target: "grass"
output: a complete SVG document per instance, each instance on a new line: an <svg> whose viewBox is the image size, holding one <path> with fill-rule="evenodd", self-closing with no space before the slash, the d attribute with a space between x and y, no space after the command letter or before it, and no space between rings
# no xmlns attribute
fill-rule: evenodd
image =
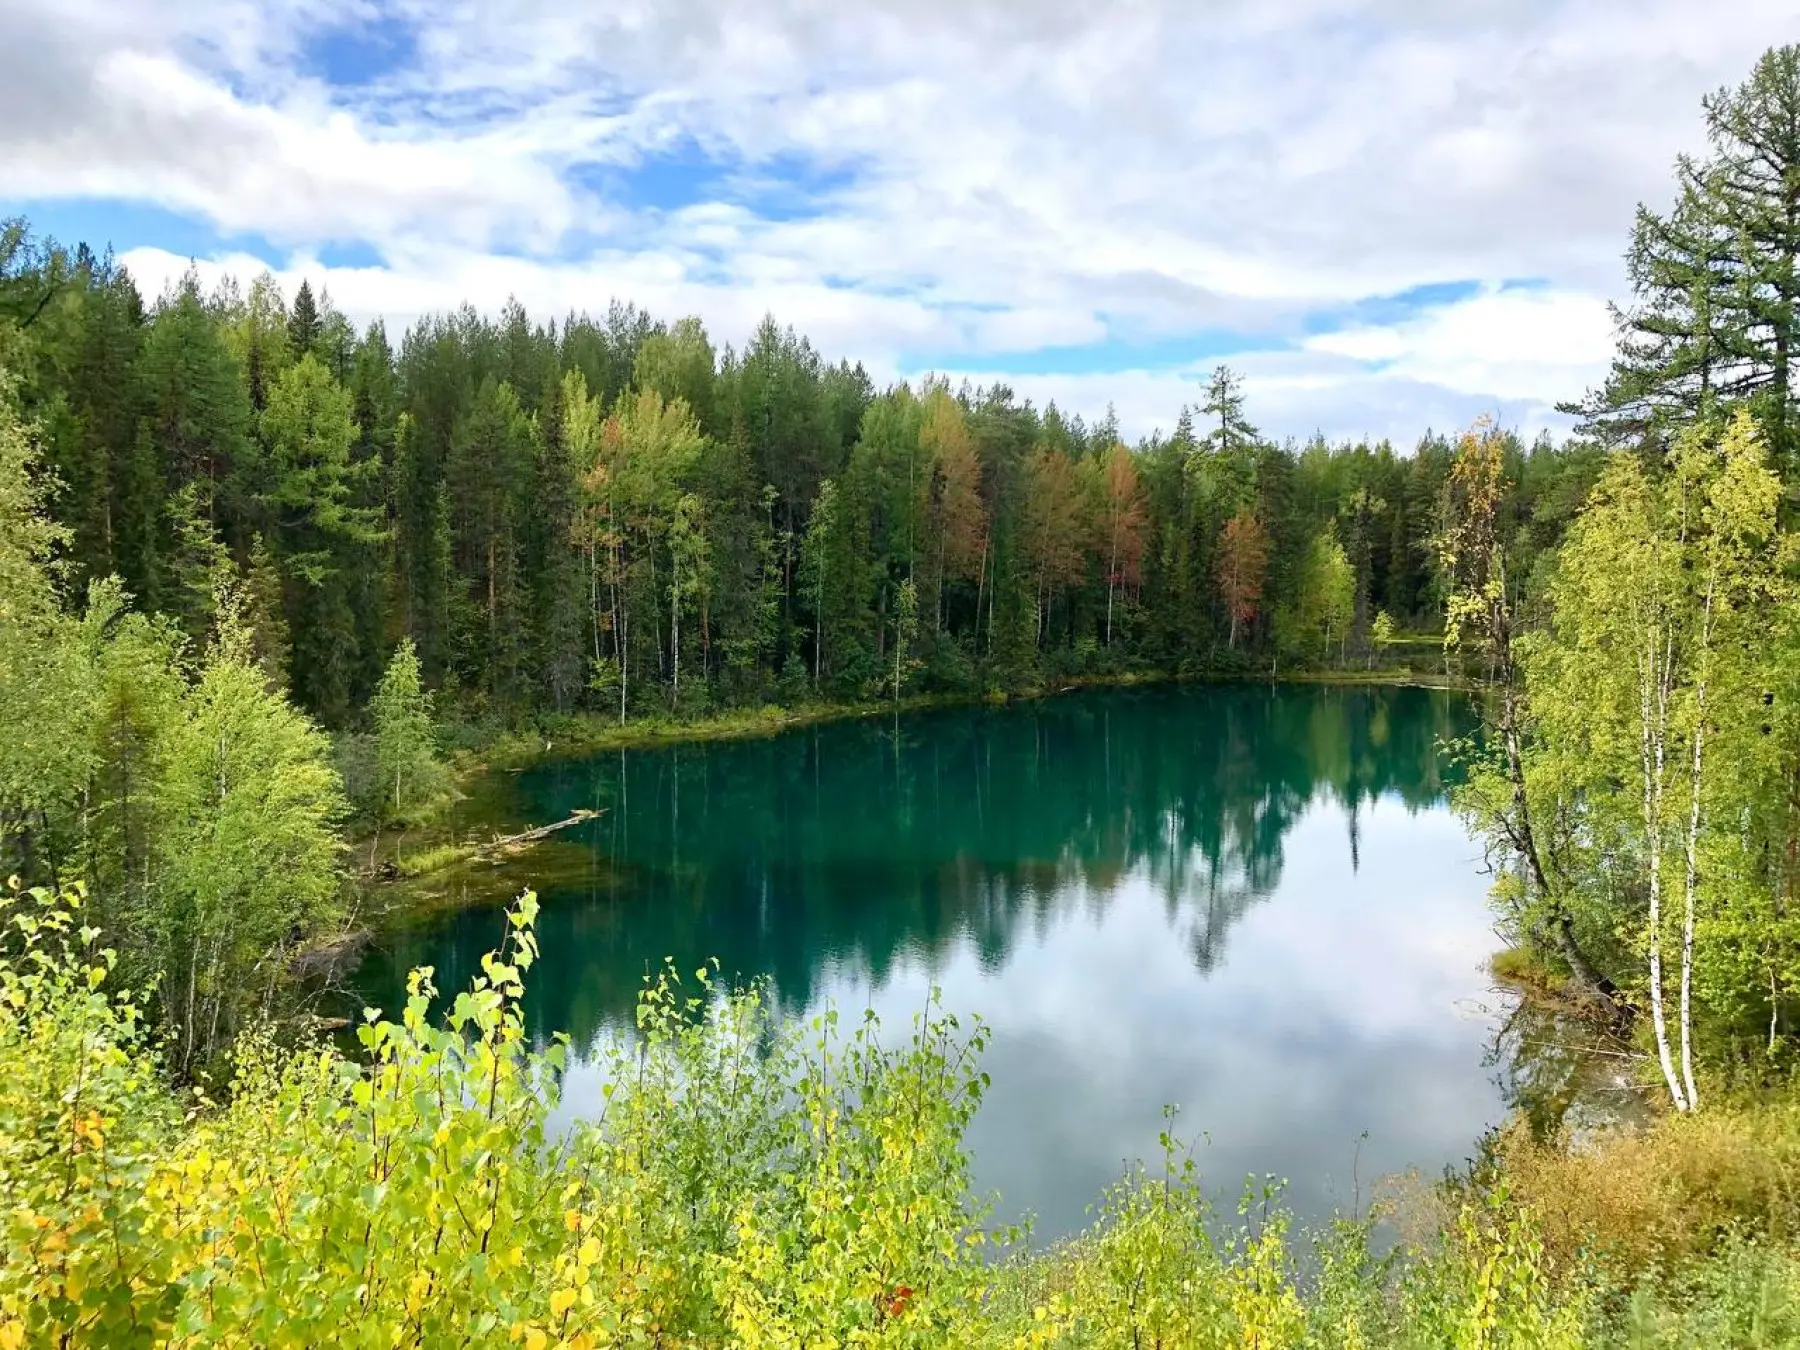
<svg viewBox="0 0 1800 1350"><path fill-rule="evenodd" d="M1543 954L1526 945L1516 945L1497 952L1490 960L1490 972L1497 981L1530 994L1545 995L1555 998L1567 987L1567 977L1550 963Z"/></svg>
<svg viewBox="0 0 1800 1350"><path fill-rule="evenodd" d="M1639 1282L1707 1260L1734 1240L1790 1247L1800 1239L1800 1105L1790 1093L1719 1102L1694 1115L1664 1114L1640 1131L1612 1131L1578 1145L1566 1137L1537 1140L1517 1126L1502 1136L1496 1148L1514 1199L1536 1210L1546 1250L1559 1269L1595 1269L1612 1283Z"/></svg>
<svg viewBox="0 0 1800 1350"><path fill-rule="evenodd" d="M394 861L396 872L401 879L414 879L447 869L466 861L478 851L479 845L471 843L461 844L446 842L425 847L414 853L399 856Z"/></svg>

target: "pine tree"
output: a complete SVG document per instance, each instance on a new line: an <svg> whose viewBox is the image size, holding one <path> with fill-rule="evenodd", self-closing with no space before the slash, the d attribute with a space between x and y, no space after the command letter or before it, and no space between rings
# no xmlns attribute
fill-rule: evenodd
<svg viewBox="0 0 1800 1350"><path fill-rule="evenodd" d="M313 353L323 331L323 323L309 282L303 279L295 296L291 313L288 320L288 335L293 357L297 359Z"/></svg>
<svg viewBox="0 0 1800 1350"><path fill-rule="evenodd" d="M1202 408L1207 427L1206 434L1199 444L1202 449L1222 457L1234 457L1252 448L1258 439L1258 433L1245 418L1240 378L1223 364L1215 369L1209 384L1207 399Z"/></svg>
<svg viewBox="0 0 1800 1350"><path fill-rule="evenodd" d="M85 589L85 582L124 570L125 560L118 556L118 515L141 507L122 501L122 478L129 477L142 404L135 366L144 341L144 317L136 286L109 255L78 270L81 284L70 293L80 302L72 306L57 364L61 367L59 435L46 438L46 455L61 484L56 513L72 530L69 554L76 589ZM151 507L159 490L152 485Z"/></svg>
<svg viewBox="0 0 1800 1350"><path fill-rule="evenodd" d="M581 687L584 665L582 649L585 582L581 557L576 548L576 475L569 443L564 386L558 380L543 400L527 509L523 513L522 568L530 589L534 680L559 712L568 709Z"/></svg>
<svg viewBox="0 0 1800 1350"><path fill-rule="evenodd" d="M1757 412L1783 465L1795 456L1791 366L1800 326L1800 47L1790 45L1767 51L1742 86L1710 95L1703 103L1710 154L1702 160L1683 156L1676 164L1677 196L1667 215L1640 206L1627 259L1634 303L1615 313L1621 336L1619 353L1606 386L1564 410L1584 415L1588 428L1617 443L1649 435L1666 448L1683 425L1708 414L1713 406L1745 402Z"/></svg>

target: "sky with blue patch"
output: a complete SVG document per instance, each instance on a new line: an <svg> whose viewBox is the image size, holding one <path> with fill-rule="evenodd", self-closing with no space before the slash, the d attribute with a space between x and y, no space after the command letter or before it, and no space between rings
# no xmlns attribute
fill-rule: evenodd
<svg viewBox="0 0 1800 1350"><path fill-rule="evenodd" d="M1553 409L1604 377L1633 208L1666 201L1674 156L1701 147L1699 96L1741 78L1764 46L1791 37L1791 0L1738 0L1729 26L1702 0L1488 0L1448 8L1415 0L1145 0L1098 6L1071 0L658 0L529 0L501 9L442 0L188 0L182 6L14 0L0 9L0 209L63 241L112 246L151 296L192 265L208 282L270 270L289 293L306 275L352 317L401 325L466 300L491 313L512 296L546 318L627 299L666 319L697 313L717 343L741 343L766 312L885 381L936 372L992 380L1094 419L1112 407L1128 435L1169 426L1218 363L1242 373L1252 419L1276 435L1413 437L1491 413L1527 432L1566 425Z"/></svg>

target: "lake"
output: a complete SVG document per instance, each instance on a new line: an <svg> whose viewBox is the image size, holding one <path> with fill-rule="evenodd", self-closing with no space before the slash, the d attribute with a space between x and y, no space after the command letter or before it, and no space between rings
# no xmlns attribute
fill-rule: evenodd
<svg viewBox="0 0 1800 1350"><path fill-rule="evenodd" d="M1306 1219L1349 1208L1379 1174L1460 1164L1508 1107L1506 1076L1491 1063L1503 1003L1485 967L1495 947L1479 849L1449 810L1442 740L1470 730L1470 706L1459 695L1413 688L1176 685L1076 693L1037 702L827 724L770 738L616 752L492 777L463 809L462 827L500 830L564 818L581 806L606 813L501 872L477 870L455 882L499 903L528 879L540 891L542 959L531 973L526 1011L534 1035L565 1029L574 1039L564 1112L596 1110L601 1086L590 1055L599 1038L628 1032L642 977L669 955L688 971L715 955L727 974L768 978L784 1011L875 1009L887 1026L902 1030L934 984L948 1009L987 1020L992 1087L967 1136L978 1187L1000 1193L999 1219L1032 1213L1041 1239L1073 1232L1126 1160L1156 1157L1165 1104L1179 1105L1178 1134L1203 1137L1195 1157L1224 1200L1234 1201L1248 1173L1286 1178L1288 1203ZM461 989L500 934L498 908L478 905L408 927L366 960L352 982L361 997L394 1009L407 967L433 964L441 990Z"/></svg>

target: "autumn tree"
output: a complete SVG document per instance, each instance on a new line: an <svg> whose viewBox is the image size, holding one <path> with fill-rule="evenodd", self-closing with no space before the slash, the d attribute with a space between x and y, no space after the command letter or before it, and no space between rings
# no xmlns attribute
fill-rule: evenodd
<svg viewBox="0 0 1800 1350"><path fill-rule="evenodd" d="M1109 647L1112 643L1115 593L1121 588L1135 589L1141 583L1142 565L1146 547L1146 506L1142 487L1133 457L1123 444L1115 442L1104 462L1103 497L1107 592L1105 641Z"/></svg>
<svg viewBox="0 0 1800 1350"><path fill-rule="evenodd" d="M985 509L981 496L981 472L974 445L959 403L941 388L930 396L920 437L922 449L930 456L928 531L936 550L934 628L943 625L943 586L950 580L977 582L985 571L988 537Z"/></svg>
<svg viewBox="0 0 1800 1350"><path fill-rule="evenodd" d="M1088 501L1074 464L1060 451L1044 445L1033 454L1027 467L1024 509L1025 545L1032 569L1037 617L1037 641L1041 644L1048 627L1049 607L1059 593L1083 578L1093 526Z"/></svg>
<svg viewBox="0 0 1800 1350"><path fill-rule="evenodd" d="M1228 649L1235 649L1240 628L1253 622L1261 604L1268 563L1268 537L1255 514L1248 510L1240 510L1228 520L1222 533L1217 555L1216 578L1228 617Z"/></svg>

